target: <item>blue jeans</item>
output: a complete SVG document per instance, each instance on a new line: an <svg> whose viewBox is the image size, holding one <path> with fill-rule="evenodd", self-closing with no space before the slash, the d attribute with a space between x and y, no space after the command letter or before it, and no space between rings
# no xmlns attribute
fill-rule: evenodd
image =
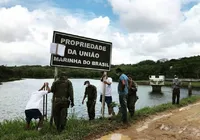
<svg viewBox="0 0 200 140"><path fill-rule="evenodd" d="M128 119L127 118L127 95L123 94L119 94L119 98L120 106L121 106L120 110L122 114L122 119L123 123L127 123Z"/></svg>

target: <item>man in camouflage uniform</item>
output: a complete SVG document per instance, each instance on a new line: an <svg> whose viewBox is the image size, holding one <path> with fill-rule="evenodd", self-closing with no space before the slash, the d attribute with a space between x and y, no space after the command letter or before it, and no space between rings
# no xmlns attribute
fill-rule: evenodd
<svg viewBox="0 0 200 140"><path fill-rule="evenodd" d="M137 90L137 83L133 80L131 75L128 76L129 80L128 82L129 84L128 97L127 102L127 106L131 117L133 117L135 112L135 104L138 99L137 92L136 94Z"/></svg>
<svg viewBox="0 0 200 140"><path fill-rule="evenodd" d="M82 102L83 105L84 103L84 101L87 96L88 99L87 104L87 108L88 112L89 120L93 120L95 117L95 107L97 95L97 90L95 86L90 84L90 83L89 81L85 81L84 84L85 86L86 84L85 92Z"/></svg>
<svg viewBox="0 0 200 140"><path fill-rule="evenodd" d="M75 106L74 105L73 88L71 81L67 78L65 73L61 73L58 80L53 83L51 88L51 92L53 92L53 113L54 121L58 131L60 132L65 129L67 117L68 113L68 112L67 108L68 110L70 103L71 100L71 107Z"/></svg>

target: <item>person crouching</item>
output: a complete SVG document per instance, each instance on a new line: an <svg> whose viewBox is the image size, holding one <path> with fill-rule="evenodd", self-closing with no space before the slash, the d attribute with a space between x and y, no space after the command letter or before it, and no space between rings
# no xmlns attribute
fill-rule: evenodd
<svg viewBox="0 0 200 140"><path fill-rule="evenodd" d="M31 92L31 96L27 104L25 109L26 123L26 129L30 129L30 123L33 118L35 119L39 119L38 126L37 124L37 129L40 130L42 126L43 122L43 116L39 109L40 108L40 104L42 101L43 96L47 94L51 91L48 85L48 83L44 83L44 85L39 90L32 93ZM46 90L44 90L45 88L46 86Z"/></svg>

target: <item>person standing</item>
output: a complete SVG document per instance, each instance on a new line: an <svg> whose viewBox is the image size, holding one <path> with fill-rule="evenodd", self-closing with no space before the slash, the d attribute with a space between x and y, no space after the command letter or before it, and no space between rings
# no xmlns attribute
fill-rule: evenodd
<svg viewBox="0 0 200 140"><path fill-rule="evenodd" d="M43 96L47 94L51 91L48 85L48 83L44 83L44 84L39 90L32 93L30 98L25 108L26 124L26 129L30 129L30 123L33 118L35 119L39 119L38 126L37 124L37 129L40 130L42 126L43 122L43 116L39 108L40 108L40 105L42 101ZM45 89L46 87L46 91Z"/></svg>
<svg viewBox="0 0 200 140"><path fill-rule="evenodd" d="M135 112L135 104L138 99L137 92L137 84L133 79L131 75L128 76L129 80L129 88L128 95L127 104L129 112L131 117L133 117Z"/></svg>
<svg viewBox="0 0 200 140"><path fill-rule="evenodd" d="M120 104L121 108L120 106L120 111L122 114L122 120L124 124L127 124L128 123L127 114L127 104L128 88L128 78L119 67L118 69L117 67L116 72L116 73L119 77L118 89L119 99Z"/></svg>
<svg viewBox="0 0 200 140"><path fill-rule="evenodd" d="M181 82L175 74L174 77L172 84L173 91L171 92L173 92L172 95L172 104L176 104L174 103L179 104L180 94L180 90Z"/></svg>
<svg viewBox="0 0 200 140"><path fill-rule="evenodd" d="M188 96L191 96L192 94L192 85L191 80L188 85Z"/></svg>
<svg viewBox="0 0 200 140"><path fill-rule="evenodd" d="M65 129L67 118L68 113L68 109L70 105L70 101L71 103L71 107L75 106L74 105L74 99L73 86L71 82L67 77L65 73L61 73L58 80L53 83L51 89L54 95L53 110L53 115L55 124L58 131L59 132L63 131Z"/></svg>
<svg viewBox="0 0 200 140"><path fill-rule="evenodd" d="M86 86L84 96L82 102L83 105L84 103L84 101L87 96L87 98L88 100L86 104L87 104L87 108L89 119L90 120L94 120L95 116L95 109L97 94L97 90L95 86L90 84L90 83L89 81L85 81L84 84Z"/></svg>
<svg viewBox="0 0 200 140"><path fill-rule="evenodd" d="M106 85L105 94L105 103L107 104L108 112L109 117L111 117L114 113L112 105L111 107L112 99L112 94L111 96L112 89L112 85L111 87L112 83L112 78L107 76L108 75L104 75L104 73L101 78L102 88L100 98L100 102L102 102L103 88L104 83ZM105 81L104 79L105 77Z"/></svg>

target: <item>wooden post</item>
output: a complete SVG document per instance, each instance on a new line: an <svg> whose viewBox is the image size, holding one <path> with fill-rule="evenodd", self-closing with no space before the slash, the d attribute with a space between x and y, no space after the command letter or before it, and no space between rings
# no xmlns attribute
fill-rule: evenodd
<svg viewBox="0 0 200 140"><path fill-rule="evenodd" d="M47 104L48 94L45 95L46 101L46 105L45 103L46 107L45 105L46 111L46 117L45 115L46 119L47 122Z"/></svg>
<svg viewBox="0 0 200 140"><path fill-rule="evenodd" d="M50 126L52 126L53 122L53 111L54 101L55 97L54 99L54 93L52 97L52 102L51 113L50 122ZM54 79L54 83L57 79L58 73L58 69L59 68L55 67Z"/></svg>
<svg viewBox="0 0 200 140"><path fill-rule="evenodd" d="M101 114L102 112L102 116L104 119L105 107L105 96L106 88L106 84L104 84L104 80L105 81L107 76L107 72L104 72L103 83L103 87L102 100L102 110Z"/></svg>
<svg viewBox="0 0 200 140"><path fill-rule="evenodd" d="M45 109L44 105L45 107L45 96L43 96L43 116L45 116L44 112L45 113L44 107Z"/></svg>
<svg viewBox="0 0 200 140"><path fill-rule="evenodd" d="M47 119L47 94L43 96L43 116L46 121ZM46 90L45 87L44 90Z"/></svg>

